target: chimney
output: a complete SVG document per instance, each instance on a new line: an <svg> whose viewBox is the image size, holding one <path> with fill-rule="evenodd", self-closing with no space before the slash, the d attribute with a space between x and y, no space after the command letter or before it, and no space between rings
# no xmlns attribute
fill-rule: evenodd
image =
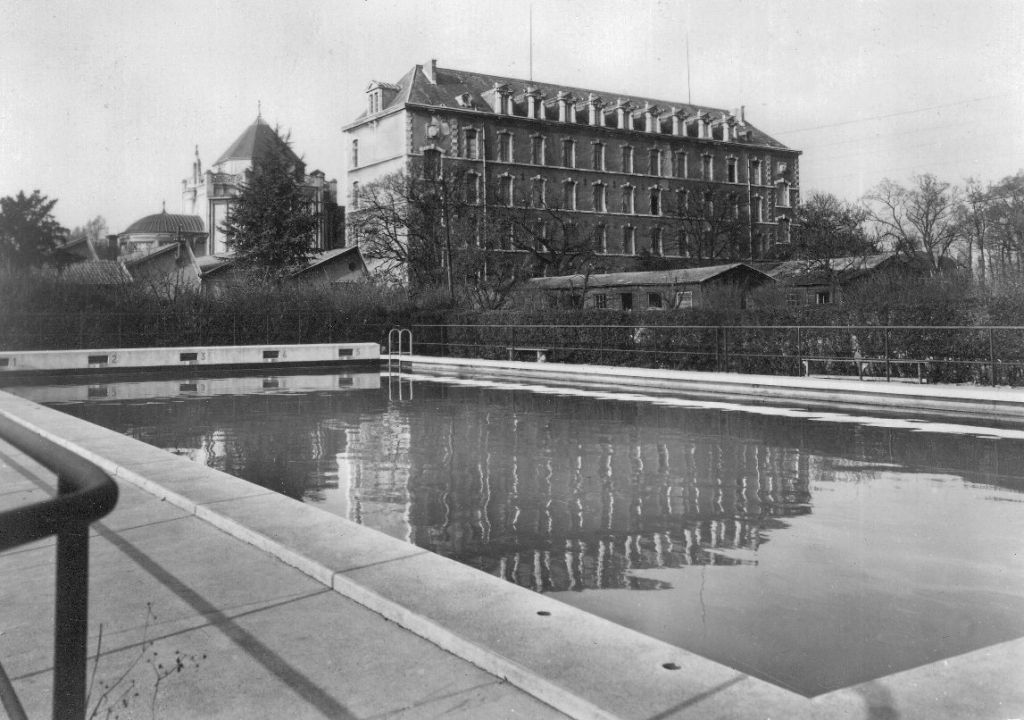
<svg viewBox="0 0 1024 720"><path fill-rule="evenodd" d="M431 59L428 63L424 64L423 69L425 77L433 84L437 84L436 68L437 64L436 59Z"/></svg>

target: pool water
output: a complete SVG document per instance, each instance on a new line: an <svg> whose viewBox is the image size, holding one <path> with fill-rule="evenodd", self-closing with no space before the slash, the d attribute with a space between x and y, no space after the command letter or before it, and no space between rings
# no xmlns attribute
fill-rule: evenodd
<svg viewBox="0 0 1024 720"><path fill-rule="evenodd" d="M397 383L375 372L24 387L12 391L315 505L810 697L1024 635L1024 431L739 405L670 398L422 377Z"/></svg>

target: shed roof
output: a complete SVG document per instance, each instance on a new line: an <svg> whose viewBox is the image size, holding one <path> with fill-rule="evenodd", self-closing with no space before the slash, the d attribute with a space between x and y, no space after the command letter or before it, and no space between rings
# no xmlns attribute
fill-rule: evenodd
<svg viewBox="0 0 1024 720"><path fill-rule="evenodd" d="M604 288L646 286L666 286L700 284L735 270L739 269L767 281L772 280L770 276L744 263L733 263L728 264L682 269L598 274L587 277L581 274L533 279L528 282L532 287L552 290L582 288L585 284L589 289Z"/></svg>

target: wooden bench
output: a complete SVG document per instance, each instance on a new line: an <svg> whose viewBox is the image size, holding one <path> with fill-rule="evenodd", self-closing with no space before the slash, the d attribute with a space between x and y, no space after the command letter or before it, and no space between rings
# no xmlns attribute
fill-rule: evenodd
<svg viewBox="0 0 1024 720"><path fill-rule="evenodd" d="M859 379L863 380L866 366L870 364L907 365L917 365L917 378L920 383L926 382L923 370L928 361L896 358L891 358L887 360L883 358L858 358L810 357L804 356L802 360L805 377L810 375L810 362L852 363L856 366Z"/></svg>
<svg viewBox="0 0 1024 720"><path fill-rule="evenodd" d="M551 350L550 348L536 347L508 346L508 352L509 360L511 361L523 356L532 356L536 362L546 362Z"/></svg>

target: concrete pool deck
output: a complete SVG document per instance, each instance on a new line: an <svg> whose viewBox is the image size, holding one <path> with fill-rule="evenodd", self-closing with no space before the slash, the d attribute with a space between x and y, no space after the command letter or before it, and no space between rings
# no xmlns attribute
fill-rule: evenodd
<svg viewBox="0 0 1024 720"><path fill-rule="evenodd" d="M653 718L904 718L1019 717L1024 714L1024 640L1019 639L812 698L803 697L288 498L26 400L0 392L0 409L97 463L115 477L123 492L118 509L94 527L92 601L93 645L100 622L104 624L104 664L113 676L137 655L149 602L158 618L148 626L164 657L180 652L208 657L160 687L158 702L162 717L516 717ZM33 716L47 713L53 581L52 551L45 542L0 554L1 658ZM51 479L32 462L1 446L4 508L39 498ZM514 363L528 378L541 371L597 381L598 370ZM466 367L497 373L510 363L448 362L450 372ZM1003 399L967 397L967 403L988 402L1006 417L1011 409ZM858 383L780 378L792 384L825 382ZM1013 391L1019 419L1024 397ZM655 374L647 379L656 384L673 379Z"/></svg>

